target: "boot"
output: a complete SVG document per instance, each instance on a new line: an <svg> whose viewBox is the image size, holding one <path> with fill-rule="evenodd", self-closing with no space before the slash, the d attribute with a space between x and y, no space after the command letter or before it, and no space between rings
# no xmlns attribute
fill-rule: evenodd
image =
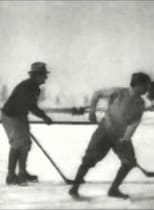
<svg viewBox="0 0 154 210"><path fill-rule="evenodd" d="M21 186L27 186L28 185L26 175L27 174L23 173L20 172L17 179L17 184Z"/></svg>
<svg viewBox="0 0 154 210"><path fill-rule="evenodd" d="M29 173L26 171L26 177L27 181L34 182L38 182L38 176L37 175L33 175Z"/></svg>
<svg viewBox="0 0 154 210"><path fill-rule="evenodd" d="M87 166L81 165L78 170L77 174L72 187L69 191L69 194L74 197L78 197L79 196L78 192L80 185L80 184L84 183L84 180L83 179L87 172L88 172L89 168Z"/></svg>
<svg viewBox="0 0 154 210"><path fill-rule="evenodd" d="M12 175L9 173L6 178L6 184L9 185L16 185L17 183L17 177L14 173L14 175Z"/></svg>
<svg viewBox="0 0 154 210"><path fill-rule="evenodd" d="M28 151L26 150L27 151L22 150L20 154L19 167L19 172L20 170L19 174L20 174L19 180L21 176L21 181L22 179L24 180L26 179L27 181L32 182L38 182L38 176L30 174L26 169L26 164L28 155Z"/></svg>
<svg viewBox="0 0 154 210"><path fill-rule="evenodd" d="M27 185L27 181L26 170L26 165L28 153L28 151L24 150L20 150L19 161L19 171L18 180L18 184L23 186Z"/></svg>
<svg viewBox="0 0 154 210"><path fill-rule="evenodd" d="M119 187L123 180L131 169L132 167L126 165L122 165L119 170L115 179L113 182L111 187L108 192L108 195L111 196L125 199L129 198L129 195L125 194L121 192L120 193Z"/></svg>
<svg viewBox="0 0 154 210"><path fill-rule="evenodd" d="M130 197L128 196L130 195L122 193L118 188L110 188L109 192L108 193L109 196L120 198L126 199Z"/></svg>
<svg viewBox="0 0 154 210"><path fill-rule="evenodd" d="M15 171L19 155L19 151L17 149L11 148L9 152L8 168L8 174L6 178L6 184L10 185L14 185L17 184L17 177L15 173Z"/></svg>
<svg viewBox="0 0 154 210"><path fill-rule="evenodd" d="M73 185L71 189L69 190L69 194L73 197L79 197L79 195L78 191L79 185L75 184L77 185Z"/></svg>

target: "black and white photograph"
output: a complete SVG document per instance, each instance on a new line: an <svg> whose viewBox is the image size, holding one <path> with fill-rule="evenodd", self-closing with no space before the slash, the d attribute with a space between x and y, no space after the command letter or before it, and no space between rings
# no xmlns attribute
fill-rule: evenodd
<svg viewBox="0 0 154 210"><path fill-rule="evenodd" d="M117 209L121 210L128 209L154 209L154 1L150 0L34 0L0 0L0 137L1 141L0 152L0 210L12 210L67 209L71 210L94 209Z"/></svg>

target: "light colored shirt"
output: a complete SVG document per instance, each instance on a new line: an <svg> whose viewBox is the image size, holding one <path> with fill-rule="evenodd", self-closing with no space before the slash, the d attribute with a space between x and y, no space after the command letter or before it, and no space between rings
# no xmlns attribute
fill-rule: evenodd
<svg viewBox="0 0 154 210"><path fill-rule="evenodd" d="M113 88L109 89L101 90L95 92L92 98L91 105L92 109L92 113L96 111L96 106L100 98L109 98L109 102L108 109L105 114L105 118L102 121L103 123L106 127L109 132L122 137L123 136L125 132L127 127L132 124L139 121L141 119L144 109L144 101L141 97L141 96L132 95L129 88Z"/></svg>

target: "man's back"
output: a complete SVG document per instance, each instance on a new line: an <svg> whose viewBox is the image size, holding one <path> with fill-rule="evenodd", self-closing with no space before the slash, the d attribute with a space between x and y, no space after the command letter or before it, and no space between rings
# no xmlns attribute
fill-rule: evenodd
<svg viewBox="0 0 154 210"><path fill-rule="evenodd" d="M39 87L30 79L28 79L23 81L16 86L5 104L3 108L3 112L8 115L11 116L15 116L19 117L21 116L25 116L29 113L27 112L30 111L32 104L36 103L38 95L39 95L40 91Z"/></svg>

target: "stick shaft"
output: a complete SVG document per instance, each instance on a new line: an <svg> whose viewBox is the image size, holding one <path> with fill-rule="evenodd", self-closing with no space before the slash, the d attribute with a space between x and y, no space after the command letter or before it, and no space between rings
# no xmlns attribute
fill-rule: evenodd
<svg viewBox="0 0 154 210"><path fill-rule="evenodd" d="M84 121L53 121L51 125L55 125L53 124L58 125L96 125L99 123L95 122L97 123L94 122ZM43 121L39 120L30 120L29 123L34 124L47 124ZM2 123L1 119L0 122L1 123Z"/></svg>
<svg viewBox="0 0 154 210"><path fill-rule="evenodd" d="M76 115L83 115L85 113L89 113L91 111L91 107L89 106L83 106L79 107L71 107L55 108L44 108L45 112L52 113L57 113L62 114L60 113L67 114L74 114L75 109L76 111ZM96 111L101 112L103 112L107 110L103 108L102 108L97 108ZM80 113L81 110L79 109L83 109L83 111L84 112Z"/></svg>
<svg viewBox="0 0 154 210"><path fill-rule="evenodd" d="M55 124L60 125L94 125L99 124L97 122L83 121L53 121L51 125L55 125L53 124L57 125ZM29 121L30 123L35 124L45 124L45 122L43 121L38 121L32 120L34 121Z"/></svg>
<svg viewBox="0 0 154 210"><path fill-rule="evenodd" d="M63 179L66 183L68 179L67 179L59 168L53 160L45 150L35 137L31 132L30 135L31 137L41 150L50 162L55 168L60 175Z"/></svg>

